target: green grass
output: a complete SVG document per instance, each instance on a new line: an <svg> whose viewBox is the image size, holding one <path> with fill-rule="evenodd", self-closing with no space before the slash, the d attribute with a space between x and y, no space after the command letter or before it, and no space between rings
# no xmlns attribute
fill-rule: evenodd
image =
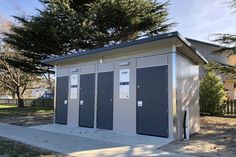
<svg viewBox="0 0 236 157"><path fill-rule="evenodd" d="M55 153L49 152L35 148L31 146L27 145L17 142L3 138L0 137L0 156L18 157L20 156L25 157L56 157L57 155Z"/></svg>
<svg viewBox="0 0 236 157"><path fill-rule="evenodd" d="M6 104L2 105L4 104L0 104L0 109L11 108L16 108L16 106L14 105L10 105Z"/></svg>
<svg viewBox="0 0 236 157"><path fill-rule="evenodd" d="M0 105L0 119L8 117L20 117L29 115L42 114L42 113L44 114L48 114L53 113L53 109L51 108L43 107L33 106L35 107L30 106L26 106L23 108L17 108L17 106L11 105Z"/></svg>

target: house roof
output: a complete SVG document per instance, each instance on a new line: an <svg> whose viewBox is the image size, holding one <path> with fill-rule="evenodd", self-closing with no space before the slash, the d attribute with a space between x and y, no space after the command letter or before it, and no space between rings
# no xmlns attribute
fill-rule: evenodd
<svg viewBox="0 0 236 157"><path fill-rule="evenodd" d="M212 46L218 48L222 46L212 43L203 41L202 41L190 38L185 38L190 42L194 42L207 45Z"/></svg>
<svg viewBox="0 0 236 157"><path fill-rule="evenodd" d="M78 57L87 56L93 54L98 54L104 52L102 53L109 51L118 49L127 48L133 46L147 43L151 42L160 41L165 39L176 38L182 42L185 46L187 46L198 59L199 60L203 63L207 63L208 62L207 59L204 58L183 36L181 36L179 32L175 31L176 32L165 33L157 35L152 37L136 40L125 43L117 44L112 45L95 49L93 49L85 51L79 51L76 53L61 56L57 57L49 58L41 61L42 63L54 65L60 62L65 61L66 61L77 58Z"/></svg>

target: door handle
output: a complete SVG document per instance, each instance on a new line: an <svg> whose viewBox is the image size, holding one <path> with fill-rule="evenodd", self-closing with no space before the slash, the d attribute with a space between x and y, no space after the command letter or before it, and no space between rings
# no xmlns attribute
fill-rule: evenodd
<svg viewBox="0 0 236 157"><path fill-rule="evenodd" d="M138 101L137 104L138 107L143 107L143 101Z"/></svg>
<svg viewBox="0 0 236 157"><path fill-rule="evenodd" d="M84 103L84 101L82 100L80 100L80 105L83 105Z"/></svg>
<svg viewBox="0 0 236 157"><path fill-rule="evenodd" d="M114 99L110 99L110 102L114 101L112 100Z"/></svg>
<svg viewBox="0 0 236 157"><path fill-rule="evenodd" d="M68 103L68 101L66 100L64 100L64 105L67 105Z"/></svg>

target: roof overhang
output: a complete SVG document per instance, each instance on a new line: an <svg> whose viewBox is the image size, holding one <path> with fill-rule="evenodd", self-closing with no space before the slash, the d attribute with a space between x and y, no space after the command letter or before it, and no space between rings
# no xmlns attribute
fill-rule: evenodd
<svg viewBox="0 0 236 157"><path fill-rule="evenodd" d="M122 53L128 51L137 49L143 46L147 46L145 47L152 46L165 44L172 45L176 45L177 49L183 50L182 54L186 56L189 58L194 62L197 64L204 64L208 62L187 40L177 32L172 32L170 33L166 33L158 35L153 37L131 41L126 43L118 44L100 48L84 51L78 52L73 54L61 56L53 58L42 60L42 63L53 65L55 65L59 64L63 62L68 62L73 61L79 59L86 59L91 58L95 56L101 55L114 54L122 51Z"/></svg>

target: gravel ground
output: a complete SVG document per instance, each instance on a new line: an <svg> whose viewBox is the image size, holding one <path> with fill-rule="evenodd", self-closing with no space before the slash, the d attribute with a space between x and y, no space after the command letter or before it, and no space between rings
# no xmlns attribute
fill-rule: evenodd
<svg viewBox="0 0 236 157"><path fill-rule="evenodd" d="M175 141L167 145L160 148L162 150L163 150L171 152L175 152L192 155L204 157L220 157L218 156L227 157L236 157L236 118L229 118L211 117L207 116L205 117L201 117L201 130L197 133L191 136L189 141Z"/></svg>

